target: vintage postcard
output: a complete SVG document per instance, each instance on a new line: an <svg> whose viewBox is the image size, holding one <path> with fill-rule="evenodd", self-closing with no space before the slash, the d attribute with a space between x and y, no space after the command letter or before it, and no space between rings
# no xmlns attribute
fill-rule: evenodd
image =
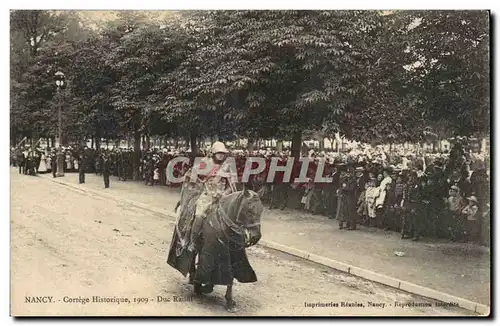
<svg viewBox="0 0 500 326"><path fill-rule="evenodd" d="M490 11L473 10L250 10L106 11L10 10L10 129L11 235L10 314L17 316L489 316L491 303L490 208Z"/></svg>

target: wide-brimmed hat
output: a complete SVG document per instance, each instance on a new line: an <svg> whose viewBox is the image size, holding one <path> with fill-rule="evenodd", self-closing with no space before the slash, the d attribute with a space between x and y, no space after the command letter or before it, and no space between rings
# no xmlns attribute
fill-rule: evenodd
<svg viewBox="0 0 500 326"><path fill-rule="evenodd" d="M474 196L469 196L471 197L467 197L467 201L468 200L477 204L478 202L477 198Z"/></svg>
<svg viewBox="0 0 500 326"><path fill-rule="evenodd" d="M224 143L217 141L212 146L211 150L213 154L220 153L227 153L229 152L224 144Z"/></svg>

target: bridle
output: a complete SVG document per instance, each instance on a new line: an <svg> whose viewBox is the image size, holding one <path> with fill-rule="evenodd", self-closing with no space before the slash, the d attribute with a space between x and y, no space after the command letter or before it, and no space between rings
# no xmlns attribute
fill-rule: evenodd
<svg viewBox="0 0 500 326"><path fill-rule="evenodd" d="M242 209L243 209L242 201L243 201L245 194L244 190L238 195L237 202L238 208L235 221L231 220L228 215L229 214L219 207L217 210L219 215L224 223L229 227L232 231L241 236L241 235L245 237L244 246L250 243L248 233L248 229L258 226L260 226L261 222L257 222L249 224L242 224L240 218ZM226 239L231 242L236 243L236 241L232 240L230 236L224 232Z"/></svg>

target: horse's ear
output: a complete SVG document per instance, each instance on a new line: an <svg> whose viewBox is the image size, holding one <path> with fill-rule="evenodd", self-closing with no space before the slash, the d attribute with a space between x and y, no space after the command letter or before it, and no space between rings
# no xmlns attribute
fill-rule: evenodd
<svg viewBox="0 0 500 326"><path fill-rule="evenodd" d="M243 195L246 197L250 196L250 192L249 192L247 187L245 187L244 183L243 186Z"/></svg>

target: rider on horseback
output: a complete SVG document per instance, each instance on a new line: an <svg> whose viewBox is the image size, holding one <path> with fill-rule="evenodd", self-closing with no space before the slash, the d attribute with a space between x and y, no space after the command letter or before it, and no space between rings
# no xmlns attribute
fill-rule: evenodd
<svg viewBox="0 0 500 326"><path fill-rule="evenodd" d="M209 211L218 201L223 195L227 195L235 191L235 187L230 177L220 175L221 168L229 155L229 153L225 146L222 142L215 142L212 146L211 150L212 156L207 164L212 168L205 175L199 175L197 181L203 183L203 191L197 201L196 204L194 220L191 228L189 245L187 249L194 252L196 241L203 226L203 222Z"/></svg>

